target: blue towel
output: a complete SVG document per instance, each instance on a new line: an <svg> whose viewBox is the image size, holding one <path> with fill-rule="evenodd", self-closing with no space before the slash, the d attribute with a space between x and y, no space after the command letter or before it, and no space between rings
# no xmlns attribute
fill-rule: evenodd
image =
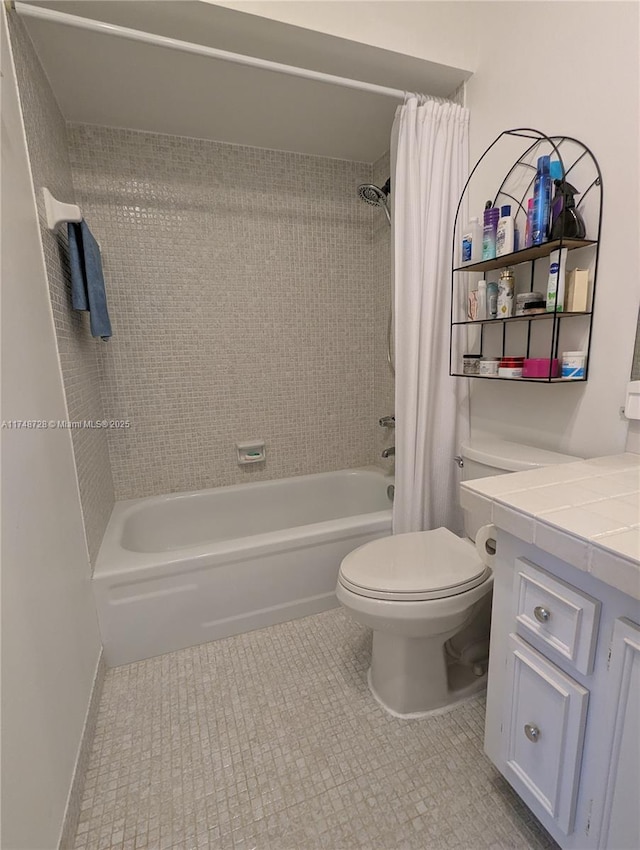
<svg viewBox="0 0 640 850"><path fill-rule="evenodd" d="M111 337L112 331L107 306L105 286L99 247L86 222L83 220L79 223L68 222L69 259L71 275L72 307L77 310L90 311L90 327L92 336L106 340Z"/></svg>

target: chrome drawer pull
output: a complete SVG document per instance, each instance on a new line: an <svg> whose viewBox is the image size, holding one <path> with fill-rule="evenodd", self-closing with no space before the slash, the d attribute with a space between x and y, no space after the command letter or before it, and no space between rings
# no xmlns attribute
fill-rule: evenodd
<svg viewBox="0 0 640 850"><path fill-rule="evenodd" d="M539 728L532 724L524 724L524 731L526 736L531 742L535 743L539 740L541 733Z"/></svg>
<svg viewBox="0 0 640 850"><path fill-rule="evenodd" d="M534 609L534 615L538 622L542 623L546 623L550 619L551 615L550 611L541 606L536 606Z"/></svg>

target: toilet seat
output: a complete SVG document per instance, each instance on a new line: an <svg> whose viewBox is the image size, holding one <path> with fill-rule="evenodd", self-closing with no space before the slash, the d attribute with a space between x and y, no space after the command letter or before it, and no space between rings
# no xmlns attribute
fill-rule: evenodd
<svg viewBox="0 0 640 850"><path fill-rule="evenodd" d="M461 594L482 584L491 574L491 569L483 564L470 541L459 538L447 529L439 528L434 530L396 535L375 540L351 552L343 559L338 580L344 588L358 595L374 599L398 601L419 601L445 598Z"/></svg>

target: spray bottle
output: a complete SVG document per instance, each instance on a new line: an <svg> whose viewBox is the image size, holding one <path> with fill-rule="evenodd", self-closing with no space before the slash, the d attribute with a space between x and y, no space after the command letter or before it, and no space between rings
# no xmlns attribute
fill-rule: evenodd
<svg viewBox="0 0 640 850"><path fill-rule="evenodd" d="M580 213L576 207L574 195L580 193L573 186L564 180L554 179L556 189L552 204L552 216L551 239L570 238L584 239L586 234L586 229L584 221Z"/></svg>
<svg viewBox="0 0 640 850"><path fill-rule="evenodd" d="M532 245L541 245L549 239L549 226L551 193L550 156L540 156L537 161L537 171L534 186L534 203L532 237Z"/></svg>

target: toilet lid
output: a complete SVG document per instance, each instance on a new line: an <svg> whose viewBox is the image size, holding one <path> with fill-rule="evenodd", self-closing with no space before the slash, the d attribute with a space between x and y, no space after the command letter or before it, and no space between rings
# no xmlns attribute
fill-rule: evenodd
<svg viewBox="0 0 640 850"><path fill-rule="evenodd" d="M490 569L482 563L472 543L457 536L444 527L429 531L396 535L370 542L349 553L342 561L339 578L343 586L355 593L372 598L412 601L441 598L456 595L479 585L490 575Z"/></svg>

